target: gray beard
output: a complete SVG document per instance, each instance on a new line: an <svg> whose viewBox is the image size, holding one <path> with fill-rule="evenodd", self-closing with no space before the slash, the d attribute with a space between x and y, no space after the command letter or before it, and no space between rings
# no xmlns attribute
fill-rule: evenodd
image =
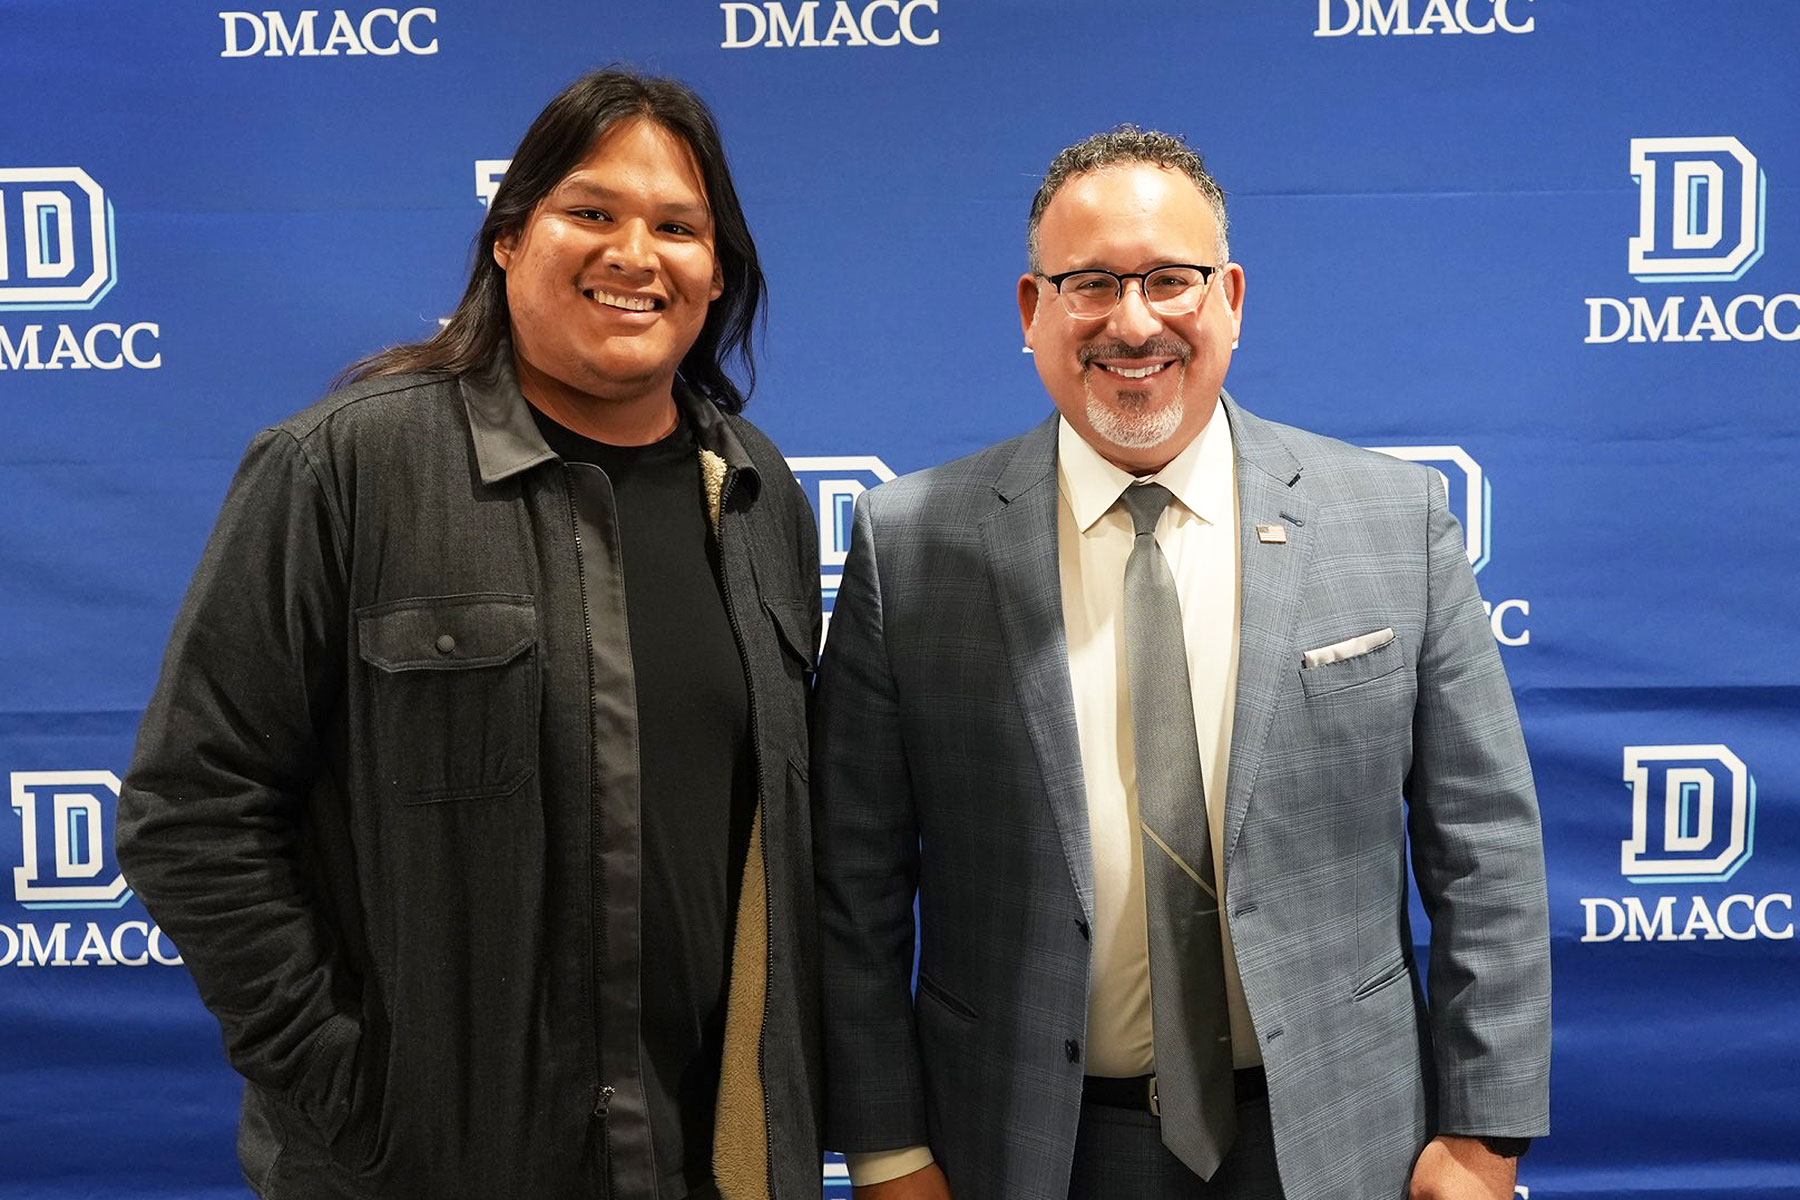
<svg viewBox="0 0 1800 1200"><path fill-rule="evenodd" d="M1116 402L1103 401L1092 387L1092 366L1084 374L1087 420L1097 435L1109 443L1124 449L1151 449L1171 439L1180 428L1185 415L1185 362L1174 367L1181 372L1173 401L1158 411L1148 408L1151 392L1124 390L1118 393Z"/></svg>

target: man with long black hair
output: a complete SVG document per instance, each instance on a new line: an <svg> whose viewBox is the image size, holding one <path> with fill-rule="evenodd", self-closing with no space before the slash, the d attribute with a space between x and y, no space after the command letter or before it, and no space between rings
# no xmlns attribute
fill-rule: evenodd
<svg viewBox="0 0 1800 1200"><path fill-rule="evenodd" d="M806 692L820 629L816 530L809 505L774 445L738 415L745 398L723 365L735 356L754 380L749 343L765 284L711 114L679 83L606 70L581 78L550 103L523 139L482 227L464 301L438 336L364 359L335 394L254 439L177 622L121 802L119 853L129 880L181 950L247 1084L238 1147L248 1181L265 1197L817 1197L819 1176L817 1012L807 799Z"/></svg>

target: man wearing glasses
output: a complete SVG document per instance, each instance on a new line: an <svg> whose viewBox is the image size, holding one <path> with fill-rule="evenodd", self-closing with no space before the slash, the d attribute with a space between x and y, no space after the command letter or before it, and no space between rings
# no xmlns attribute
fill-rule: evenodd
<svg viewBox="0 0 1800 1200"><path fill-rule="evenodd" d="M1245 271L1228 257L1224 196L1185 142L1124 126L1059 154L1033 202L1019 302L1025 337L1058 414L1021 438L862 495L820 679L815 770L827 1077L826 1144L849 1152L859 1200L955 1196L960 1200L1512 1197L1518 1154L1547 1128L1549 1017L1547 906L1536 798L1513 701L1442 485L1425 469L1252 416L1221 389L1242 323ZM1406 898L1409 863L1432 927L1427 970L1416 967Z"/></svg>

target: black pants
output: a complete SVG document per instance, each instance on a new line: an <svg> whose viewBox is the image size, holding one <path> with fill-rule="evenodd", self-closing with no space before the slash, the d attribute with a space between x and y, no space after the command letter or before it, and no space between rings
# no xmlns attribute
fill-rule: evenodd
<svg viewBox="0 0 1800 1200"><path fill-rule="evenodd" d="M1238 1105L1238 1133L1211 1181L1202 1181L1162 1144L1160 1121L1145 1111L1087 1103L1082 1104L1068 1200L1282 1200L1273 1142L1267 1096L1241 1100Z"/></svg>

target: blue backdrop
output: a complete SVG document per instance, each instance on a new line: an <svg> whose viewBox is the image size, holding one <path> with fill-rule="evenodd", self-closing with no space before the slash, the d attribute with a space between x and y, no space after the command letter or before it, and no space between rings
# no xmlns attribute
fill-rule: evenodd
<svg viewBox="0 0 1800 1200"><path fill-rule="evenodd" d="M437 1L438 7L230 11L213 4L0 0L0 685L0 765L11 807L0 807L0 1196L242 1196L231 1146L238 1086L178 957L119 879L110 848L115 794L173 615L239 454L254 431L313 400L342 365L381 345L426 336L459 296L483 195L540 105L583 70L615 60L692 81L718 109L774 297L752 416L775 436L821 504L828 598L856 490L1023 431L1049 408L1020 340L1014 297L1027 206L1045 164L1067 142L1125 120L1187 133L1231 194L1234 255L1249 272L1245 334L1229 386L1254 411L1438 465L1451 487L1518 697L1540 785L1551 876L1556 988L1555 1134L1524 1159L1520 1188L1534 1197L1800 1196L1800 1041L1793 902L1800 853L1800 621L1791 602L1800 429L1792 409L1800 347L1800 6L1789 0L889 0Z"/></svg>

